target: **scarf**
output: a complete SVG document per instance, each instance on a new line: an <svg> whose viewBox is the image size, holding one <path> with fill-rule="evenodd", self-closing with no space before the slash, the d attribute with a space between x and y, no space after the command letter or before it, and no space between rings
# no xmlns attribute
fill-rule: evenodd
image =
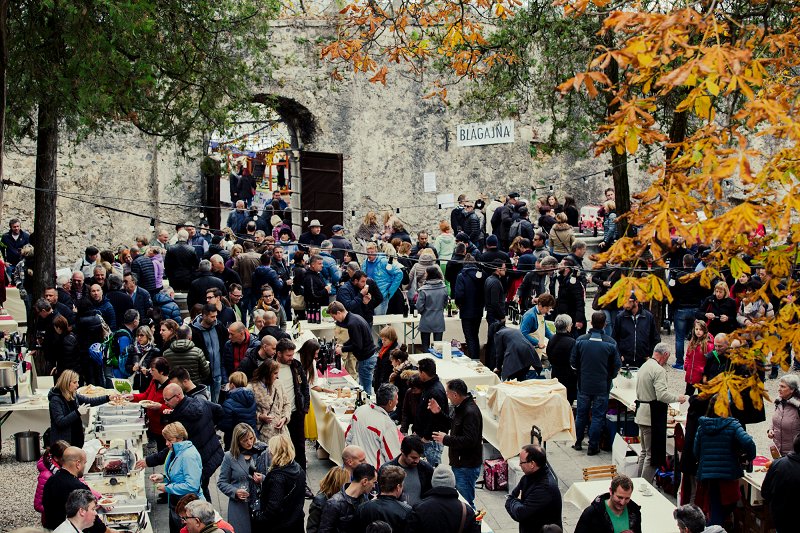
<svg viewBox="0 0 800 533"><path fill-rule="evenodd" d="M245 357L250 343L250 335L249 331L245 330L245 337L244 341L240 344L233 344L233 365L234 369L238 369L241 362Z"/></svg>
<svg viewBox="0 0 800 533"><path fill-rule="evenodd" d="M379 359L383 359L386 354L390 352L390 350L395 346L394 342L393 344L386 346L387 345L382 345L379 351L378 355Z"/></svg>

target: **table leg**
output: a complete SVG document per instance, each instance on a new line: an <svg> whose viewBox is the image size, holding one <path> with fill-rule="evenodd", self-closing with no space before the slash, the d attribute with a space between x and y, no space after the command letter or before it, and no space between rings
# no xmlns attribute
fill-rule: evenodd
<svg viewBox="0 0 800 533"><path fill-rule="evenodd" d="M0 455L2 452L2 426L13 413L13 411L7 411L1 416L0 417Z"/></svg>

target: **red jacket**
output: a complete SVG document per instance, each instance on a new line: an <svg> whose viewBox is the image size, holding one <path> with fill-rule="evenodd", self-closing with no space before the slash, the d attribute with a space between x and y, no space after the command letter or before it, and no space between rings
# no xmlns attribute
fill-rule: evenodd
<svg viewBox="0 0 800 533"><path fill-rule="evenodd" d="M687 349L684 359L685 382L692 384L696 384L702 382L702 378L705 365L705 356L714 349L713 337L709 333L706 342L698 345L690 351L687 344Z"/></svg>
<svg viewBox="0 0 800 533"><path fill-rule="evenodd" d="M164 402L163 395L163 388L170 382L166 379L163 385L159 384L156 379L152 379L148 387L144 392L133 395L133 402L138 402L144 400L149 400L158 403L162 405L161 409L146 409L146 415L149 421L148 428L149 432L156 435L161 435L163 424L161 419L162 409L169 409Z"/></svg>

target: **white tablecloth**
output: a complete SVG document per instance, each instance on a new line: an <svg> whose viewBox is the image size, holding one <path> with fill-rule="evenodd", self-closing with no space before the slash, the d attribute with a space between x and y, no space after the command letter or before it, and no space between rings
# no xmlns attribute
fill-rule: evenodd
<svg viewBox="0 0 800 533"><path fill-rule="evenodd" d="M501 455L507 459L517 455L522 445L530 443L531 426L536 425L542 430L544 441L575 442L575 426L572 410L566 399L566 388L555 379L550 380L530 380L520 383L500 383L489 388L487 392L487 407L482 409L484 428L483 437L500 451Z"/></svg>
<svg viewBox="0 0 800 533"><path fill-rule="evenodd" d="M631 497L634 502L641 506L642 516L642 531L649 533L673 533L678 530L673 515L675 507L666 497L643 478L633 478L634 490ZM610 478L600 480L574 483L564 495L563 501L574 505L580 509L585 509L599 494L608 493L610 486ZM645 487L649 489L651 496L644 496L642 491Z"/></svg>
<svg viewBox="0 0 800 533"><path fill-rule="evenodd" d="M335 395L311 390L310 395L317 427L318 441L321 447L329 453L331 461L341 466L341 453L345 445L344 436L352 415L341 412L334 412L331 408L332 404L348 402L352 405L355 401L355 396L348 399L337 400ZM358 386L353 378L345 374L345 378L351 388ZM324 387L331 387L323 381L318 384Z"/></svg>
<svg viewBox="0 0 800 533"><path fill-rule="evenodd" d="M451 359L439 359L428 353L423 354L410 354L409 358L416 366L422 358L432 358L436 364L436 373L444 384L453 379L462 379L470 390L480 385L490 386L498 384L500 381L497 375L489 369L481 364L476 366L477 362L465 356L455 357Z"/></svg>

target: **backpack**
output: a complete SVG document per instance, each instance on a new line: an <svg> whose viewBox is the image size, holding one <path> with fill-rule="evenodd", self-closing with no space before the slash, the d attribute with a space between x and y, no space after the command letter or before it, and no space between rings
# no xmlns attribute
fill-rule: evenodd
<svg viewBox="0 0 800 533"><path fill-rule="evenodd" d="M512 240L521 234L522 219L518 219L513 221L510 227L509 232L509 236L508 238L510 242Z"/></svg>
<svg viewBox="0 0 800 533"><path fill-rule="evenodd" d="M89 347L90 360L102 368L108 361L108 354L114 337L110 328L101 315L97 314L100 320L103 333L103 341L93 343Z"/></svg>
<svg viewBox="0 0 800 533"><path fill-rule="evenodd" d="M125 366L127 359L127 347L133 343L133 338L129 330L123 328L115 332L109 341L109 348L106 352L107 358L106 362L113 369L115 377L127 377L127 373L125 370Z"/></svg>

